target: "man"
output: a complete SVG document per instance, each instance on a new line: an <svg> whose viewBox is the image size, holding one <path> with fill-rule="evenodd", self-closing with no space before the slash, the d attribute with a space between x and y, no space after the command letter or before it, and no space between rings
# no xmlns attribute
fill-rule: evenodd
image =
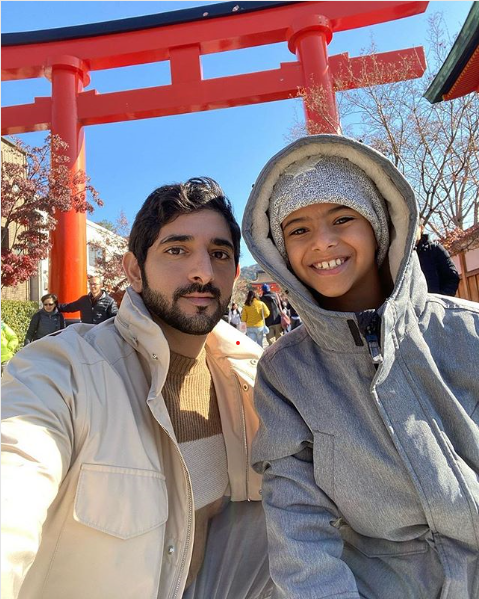
<svg viewBox="0 0 479 599"><path fill-rule="evenodd" d="M269 345L272 345L274 341L280 338L282 333L281 318L281 314L275 295L272 293L269 285L263 283L262 288L262 295L261 299L267 306L271 314L265 319L266 325L269 330L266 336Z"/></svg>
<svg viewBox="0 0 479 599"><path fill-rule="evenodd" d="M422 223L418 227L417 233L416 250L420 263L422 271L426 279L429 292L452 296L456 295L460 279L458 272L446 249L438 242L429 240L429 235L424 233L424 227Z"/></svg>
<svg viewBox="0 0 479 599"><path fill-rule="evenodd" d="M79 298L72 302L59 304L58 308L60 312L73 312L80 311L81 315L81 322L89 324L98 324L114 316L118 313L118 307L115 301L102 287L102 282L101 278L97 276L93 276L89 280L90 293Z"/></svg>
<svg viewBox="0 0 479 599"><path fill-rule="evenodd" d="M252 397L259 347L221 320L239 273L240 231L229 202L216 182L206 177L156 189L148 198L135 219L123 264L130 283L116 318L95 327L79 324L27 346L8 366L3 393L4 445L3 471L2 546L6 553L2 591L9 598L90 599L137 599L141 597L167 599L261 599L271 596L265 526L260 497L261 479L249 466L250 445L258 425Z"/></svg>

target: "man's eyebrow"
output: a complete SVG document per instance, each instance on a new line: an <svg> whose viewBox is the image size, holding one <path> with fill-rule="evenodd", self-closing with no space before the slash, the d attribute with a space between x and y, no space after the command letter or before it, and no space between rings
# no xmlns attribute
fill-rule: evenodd
<svg viewBox="0 0 479 599"><path fill-rule="evenodd" d="M227 247L233 251L234 251L234 247L232 243L228 240L223 238L214 238L210 240L213 245Z"/></svg>
<svg viewBox="0 0 479 599"><path fill-rule="evenodd" d="M171 234L160 240L159 240L158 244L161 245L168 243L178 243L189 242L194 241L194 237L190 235ZM227 247L234 251L234 247L232 243L228 239L216 237L211 239L211 244L218 246Z"/></svg>
<svg viewBox="0 0 479 599"><path fill-rule="evenodd" d="M168 236L167 236L159 241L159 245L172 242L186 242L191 241L193 240L193 236L189 235L177 235L173 234Z"/></svg>

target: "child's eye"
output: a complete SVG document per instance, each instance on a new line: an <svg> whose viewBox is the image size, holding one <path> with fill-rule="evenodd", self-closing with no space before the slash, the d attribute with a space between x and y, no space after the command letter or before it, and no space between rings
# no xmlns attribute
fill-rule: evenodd
<svg viewBox="0 0 479 599"><path fill-rule="evenodd" d="M179 247L170 247L164 252L172 255L180 255L186 252L185 251L183 248Z"/></svg>
<svg viewBox="0 0 479 599"><path fill-rule="evenodd" d="M307 230L306 228L302 227L290 231L289 236L295 236L304 234Z"/></svg>
<svg viewBox="0 0 479 599"><path fill-rule="evenodd" d="M338 224L339 225L344 224L352 220L354 220L354 217L350 216L343 216L341 217L340 217L334 221L334 224Z"/></svg>

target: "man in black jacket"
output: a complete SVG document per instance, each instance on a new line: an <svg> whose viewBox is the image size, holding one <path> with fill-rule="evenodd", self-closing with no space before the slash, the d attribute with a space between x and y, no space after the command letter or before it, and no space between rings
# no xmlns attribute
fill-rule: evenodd
<svg viewBox="0 0 479 599"><path fill-rule="evenodd" d="M92 276L89 281L90 293L79 298L72 302L57 305L60 312L73 312L80 311L81 315L81 322L89 324L98 324L116 315L118 311L118 307L114 299L101 287L102 281L100 277Z"/></svg>
<svg viewBox="0 0 479 599"><path fill-rule="evenodd" d="M427 282L429 292L452 296L456 294L460 278L456 268L447 251L439 242L429 240L429 235L423 232L423 226L419 225L416 248L420 263Z"/></svg>
<svg viewBox="0 0 479 599"><path fill-rule="evenodd" d="M266 325L268 327L269 331L266 336L269 345L272 345L274 341L278 340L282 333L281 318L281 314L275 297L271 290L269 285L263 283L262 288L262 295L261 299L267 306L271 314L265 319Z"/></svg>

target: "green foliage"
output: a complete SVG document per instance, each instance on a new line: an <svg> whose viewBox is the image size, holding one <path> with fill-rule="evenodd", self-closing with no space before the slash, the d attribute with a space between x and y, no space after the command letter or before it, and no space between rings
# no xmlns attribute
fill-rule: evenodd
<svg viewBox="0 0 479 599"><path fill-rule="evenodd" d="M19 344L17 351L22 347L29 324L32 317L39 308L38 303L34 301L2 300L1 304L2 320L12 328L17 335L19 340Z"/></svg>

